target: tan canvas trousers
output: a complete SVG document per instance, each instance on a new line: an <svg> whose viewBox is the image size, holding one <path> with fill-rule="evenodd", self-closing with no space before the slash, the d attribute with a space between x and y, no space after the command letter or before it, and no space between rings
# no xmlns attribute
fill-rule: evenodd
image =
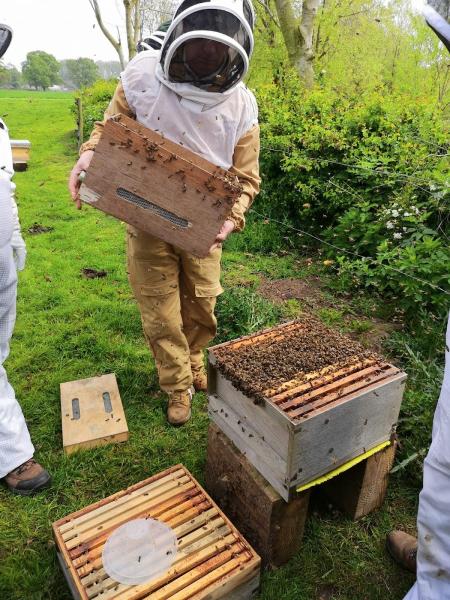
<svg viewBox="0 0 450 600"><path fill-rule="evenodd" d="M221 249L216 249L205 258L198 258L129 225L127 231L127 251L129 280L139 307L145 336L155 358L161 388L165 391L188 389L192 384L192 368L199 368L203 363L203 351L216 334L217 322L214 313L216 298L223 290L220 284L220 267Z"/></svg>

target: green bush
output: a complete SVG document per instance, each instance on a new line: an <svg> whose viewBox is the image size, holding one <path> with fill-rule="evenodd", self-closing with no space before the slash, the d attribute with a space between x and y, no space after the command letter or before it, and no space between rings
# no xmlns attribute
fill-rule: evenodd
<svg viewBox="0 0 450 600"><path fill-rule="evenodd" d="M448 304L448 297L439 290L429 286L428 282L449 290L448 266L450 258L448 241L450 208L449 162L448 157L450 146L444 118L431 102L391 95L384 89L355 97L339 95L334 91L318 89L307 94L301 89L295 78L285 77L282 91L267 86L258 92L261 126L261 169L264 189L255 206L259 213L287 224L280 238L320 248L339 264L347 285L366 287L398 302L399 307L413 315L417 314L417 309L443 312ZM306 235L292 236L292 227L302 230Z"/></svg>
<svg viewBox="0 0 450 600"><path fill-rule="evenodd" d="M216 339L217 343L237 338L274 325L280 321L282 317L282 313L280 308L262 297L252 288L238 286L227 290L219 297L216 311L219 324L218 336Z"/></svg>
<svg viewBox="0 0 450 600"><path fill-rule="evenodd" d="M88 139L93 128L95 121L102 120L105 111L113 95L117 84L116 80L106 80L100 79L93 86L84 89L75 96L81 98L83 110L84 125L83 128L83 141ZM72 110L77 116L77 109L75 103Z"/></svg>

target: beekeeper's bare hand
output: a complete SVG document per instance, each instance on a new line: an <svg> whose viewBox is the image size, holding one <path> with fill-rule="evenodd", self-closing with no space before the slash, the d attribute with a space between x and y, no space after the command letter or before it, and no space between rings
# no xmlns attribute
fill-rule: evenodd
<svg viewBox="0 0 450 600"><path fill-rule="evenodd" d="M89 166L93 156L94 152L93 150L87 150L82 153L79 159L73 168L70 174L68 185L72 200L76 203L76 207L81 210L81 201L78 195L79 188L81 184L79 180L79 176L81 172L87 170Z"/></svg>
<svg viewBox="0 0 450 600"><path fill-rule="evenodd" d="M214 243L211 247L209 251L210 252L222 245L222 244L232 232L235 228L234 222L230 220L226 220L218 234Z"/></svg>

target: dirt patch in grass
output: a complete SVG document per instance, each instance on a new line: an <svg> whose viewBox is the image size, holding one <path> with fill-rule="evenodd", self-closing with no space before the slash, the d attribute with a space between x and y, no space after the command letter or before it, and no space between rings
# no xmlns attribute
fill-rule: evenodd
<svg viewBox="0 0 450 600"><path fill-rule="evenodd" d="M81 270L81 275L85 278L89 279L102 278L107 276L107 272L104 270L98 270L90 268L84 268L82 269Z"/></svg>
<svg viewBox="0 0 450 600"><path fill-rule="evenodd" d="M328 305L320 289L321 286L319 278L308 277L304 279L289 278L273 280L262 278L258 291L262 296L274 302L282 302L287 300L294 299L301 301L312 307L316 308L321 306Z"/></svg>
<svg viewBox="0 0 450 600"><path fill-rule="evenodd" d="M337 325L346 332L346 335L359 342L365 347L379 353L383 353L383 343L393 332L402 329L401 323L390 323L374 317L364 317L351 312L347 313L348 308L348 300L331 297L322 291L322 284L319 277L309 277L302 279L290 278L271 280L263 277L257 293L277 304L292 300L296 300L313 313L318 312L322 316L322 312L327 312L327 309L335 309L342 314Z"/></svg>
<svg viewBox="0 0 450 600"><path fill-rule="evenodd" d="M389 323L376 319L370 319L371 329L364 332L354 332L350 331L347 335L353 339L358 340L363 346L371 349L375 352L382 353L385 340L387 340L394 331L398 331L402 329L402 325L393 323Z"/></svg>
<svg viewBox="0 0 450 600"><path fill-rule="evenodd" d="M335 595L338 591L336 587L330 584L323 584L318 587L317 592L317 597L316 595L317 600L332 600L336 597Z"/></svg>
<svg viewBox="0 0 450 600"><path fill-rule="evenodd" d="M54 230L54 227L41 225L37 223L35 223L30 227L27 230L29 234L34 235L50 232Z"/></svg>

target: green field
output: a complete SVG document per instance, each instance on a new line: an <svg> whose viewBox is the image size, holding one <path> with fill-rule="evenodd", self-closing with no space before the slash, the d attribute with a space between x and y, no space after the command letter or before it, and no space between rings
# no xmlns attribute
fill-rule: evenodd
<svg viewBox="0 0 450 600"><path fill-rule="evenodd" d="M15 176L22 227L28 250L27 268L20 276L17 324L7 369L28 422L39 460L53 473L53 487L35 498L18 498L0 489L0 599L5 600L70 599L70 594L57 562L50 526L51 522L180 461L203 482L207 426L206 398L199 394L195 399L191 423L177 430L166 424L164 396L158 391L155 369L144 342L139 315L126 279L123 224L92 209L74 210L65 182L76 158L75 121L70 111L73 96L64 94L1 91L0 112L9 125L11 138L31 140L32 151L29 169ZM397 568L384 552L384 536L392 527L402 527L414 532L418 493L420 489L419 468L413 473L407 470L393 476L384 508L354 524L328 507L315 510L308 521L302 550L286 567L263 574L260 598L266 600L386 600L401 600L414 579ZM116 373L130 429L130 442L64 456L62 449L59 383L109 372ZM292 301L276 307L258 297L257 287L262 275L267 279L302 276L306 267L290 255L262 257L233 250L224 255L224 285L229 289L219 304L222 340L237 333L236 318L249 329L255 329L284 316L297 314L301 305ZM412 378L404 415L407 448L413 449L429 436L432 401L436 394L440 372L438 368ZM356 309L342 303L336 308L321 309L318 314L326 320L359 333L372 326L359 315L346 319ZM107 270L107 278L90 280L81 277L83 267ZM418 438L409 437L412 415L418 415L416 408L427 413L417 426ZM54 229L34 236L27 230L35 224ZM239 298L247 302L237 309ZM417 357L417 373L423 366ZM414 350L409 365L414 368ZM360 298L359 309L364 310L364 302Z"/></svg>

